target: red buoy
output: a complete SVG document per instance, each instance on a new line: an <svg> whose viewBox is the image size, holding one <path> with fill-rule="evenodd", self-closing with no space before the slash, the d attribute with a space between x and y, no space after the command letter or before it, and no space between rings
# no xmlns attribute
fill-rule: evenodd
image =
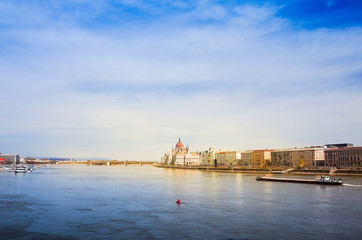
<svg viewBox="0 0 362 240"><path fill-rule="evenodd" d="M179 199L175 202L178 204L182 203L181 202L181 200Z"/></svg>

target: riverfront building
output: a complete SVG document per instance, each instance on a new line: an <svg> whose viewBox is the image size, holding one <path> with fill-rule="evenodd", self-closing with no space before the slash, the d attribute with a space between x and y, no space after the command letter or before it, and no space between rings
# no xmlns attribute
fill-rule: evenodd
<svg viewBox="0 0 362 240"><path fill-rule="evenodd" d="M212 147L208 148L210 149L201 152L200 155L200 161L201 165L207 165L211 166L216 165L217 156L218 152L219 151Z"/></svg>
<svg viewBox="0 0 362 240"><path fill-rule="evenodd" d="M217 163L218 165L227 166L240 165L241 156L241 152L239 151L222 151L224 152L219 152L217 155Z"/></svg>
<svg viewBox="0 0 362 240"><path fill-rule="evenodd" d="M271 164L275 166L302 166L309 167L324 166L324 149L320 147L312 147L310 148L288 149L284 149L276 150L271 153Z"/></svg>
<svg viewBox="0 0 362 240"><path fill-rule="evenodd" d="M252 166L259 167L261 167L272 164L271 163L271 152L275 150L254 150L252 153Z"/></svg>
<svg viewBox="0 0 362 240"><path fill-rule="evenodd" d="M335 148L327 149L324 151L325 155L325 165L330 167L349 168L358 167L362 167L362 147L348 147L346 148Z"/></svg>
<svg viewBox="0 0 362 240"><path fill-rule="evenodd" d="M252 152L255 150L247 150L245 151L241 151L240 154L240 165L245 166L251 166L252 164Z"/></svg>
<svg viewBox="0 0 362 240"><path fill-rule="evenodd" d="M227 159L226 151L222 151L224 152L219 152L217 155L217 164L220 165L226 165Z"/></svg>
<svg viewBox="0 0 362 240"><path fill-rule="evenodd" d="M227 152L227 165L233 166L234 165L240 165L241 159L241 152L239 151L229 151L231 152Z"/></svg>
<svg viewBox="0 0 362 240"><path fill-rule="evenodd" d="M234 151L224 150L213 148L200 152L190 152L188 147L184 147L180 138L173 150L170 145L167 151L162 158L162 163L167 165L180 166L204 165L209 166L217 165L224 166L249 166L258 167L273 166L304 167L312 168L321 167L328 167L349 168L362 167L362 147L353 147L353 143L347 143L327 144L323 146L314 146L303 148L298 148L271 150L258 150Z"/></svg>
<svg viewBox="0 0 362 240"><path fill-rule="evenodd" d="M10 164L8 165L14 164L16 164L20 163L20 156L17 154L1 154L0 152L0 158L1 158L5 160L5 164Z"/></svg>
<svg viewBox="0 0 362 240"><path fill-rule="evenodd" d="M271 153L271 164L274 166L292 166L292 151L295 149L279 149L281 150L276 150Z"/></svg>
<svg viewBox="0 0 362 240"><path fill-rule="evenodd" d="M189 151L189 147L184 147L183 143L182 143L180 137L179 140L176 145L173 149L169 146L167 151L164 155L161 160L162 163L168 165L182 166L187 165L200 165L200 160L199 153Z"/></svg>
<svg viewBox="0 0 362 240"><path fill-rule="evenodd" d="M199 157L200 161L199 159L201 165L208 165L207 162L207 155L208 151L206 149L205 151L201 151Z"/></svg>
<svg viewBox="0 0 362 240"><path fill-rule="evenodd" d="M310 167L323 166L324 164L324 149L322 148L306 148L302 149L295 149L291 151L292 155L291 153L292 159L291 157L292 166L301 166Z"/></svg>

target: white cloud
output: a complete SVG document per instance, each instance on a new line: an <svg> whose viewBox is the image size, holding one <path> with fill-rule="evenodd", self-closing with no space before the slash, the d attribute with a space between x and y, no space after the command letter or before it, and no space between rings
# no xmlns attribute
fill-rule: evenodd
<svg viewBox="0 0 362 240"><path fill-rule="evenodd" d="M350 141L360 145L362 140L359 135L361 114L357 109L362 102L360 82L351 80L351 75L361 73L361 29L321 30L295 30L283 19L275 17L276 9L272 7L239 6L236 17L226 16L227 11L216 5L207 4L203 10L207 19L229 19L221 24L183 25L177 20L133 29L115 26L106 31L101 29L86 29L73 24L31 28L18 28L4 29L1 40L0 75L3 101L0 106L4 115L0 127L4 152L11 148L26 149L36 155L42 154L78 157L90 156L122 159L158 160L168 144L173 144L180 135L192 149L201 150L211 145L224 148L239 149L289 147L320 144L336 141ZM6 142L7 136L36 136L32 142L17 139ZM194 17L185 13L185 22Z"/></svg>

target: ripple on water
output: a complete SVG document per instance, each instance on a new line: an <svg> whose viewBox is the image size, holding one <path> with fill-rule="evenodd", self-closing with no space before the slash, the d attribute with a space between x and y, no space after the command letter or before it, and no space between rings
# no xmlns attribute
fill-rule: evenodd
<svg viewBox="0 0 362 240"><path fill-rule="evenodd" d="M70 235L56 234L52 234L40 233L28 231L26 229L27 226L21 225L2 225L1 227L0 225L0 230L1 236L0 234L0 239L27 239L48 240L53 240L57 239L62 240L64 239L71 240L79 239L75 237Z"/></svg>
<svg viewBox="0 0 362 240"><path fill-rule="evenodd" d="M30 202L18 200L0 200L0 208L2 212L19 212L17 211L26 212L32 212L31 206L34 205Z"/></svg>
<svg viewBox="0 0 362 240"><path fill-rule="evenodd" d="M93 209L87 208L74 208L74 210L84 212L88 212L93 211Z"/></svg>

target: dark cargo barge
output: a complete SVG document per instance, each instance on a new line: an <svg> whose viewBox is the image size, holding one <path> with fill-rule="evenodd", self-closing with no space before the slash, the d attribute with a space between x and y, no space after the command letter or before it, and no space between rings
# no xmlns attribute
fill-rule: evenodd
<svg viewBox="0 0 362 240"><path fill-rule="evenodd" d="M315 184L334 185L342 185L343 183L344 182L340 179L331 179L330 176L323 176L318 180L300 179L282 178L264 177L257 177L256 180L259 181L266 181L283 182L298 183Z"/></svg>

